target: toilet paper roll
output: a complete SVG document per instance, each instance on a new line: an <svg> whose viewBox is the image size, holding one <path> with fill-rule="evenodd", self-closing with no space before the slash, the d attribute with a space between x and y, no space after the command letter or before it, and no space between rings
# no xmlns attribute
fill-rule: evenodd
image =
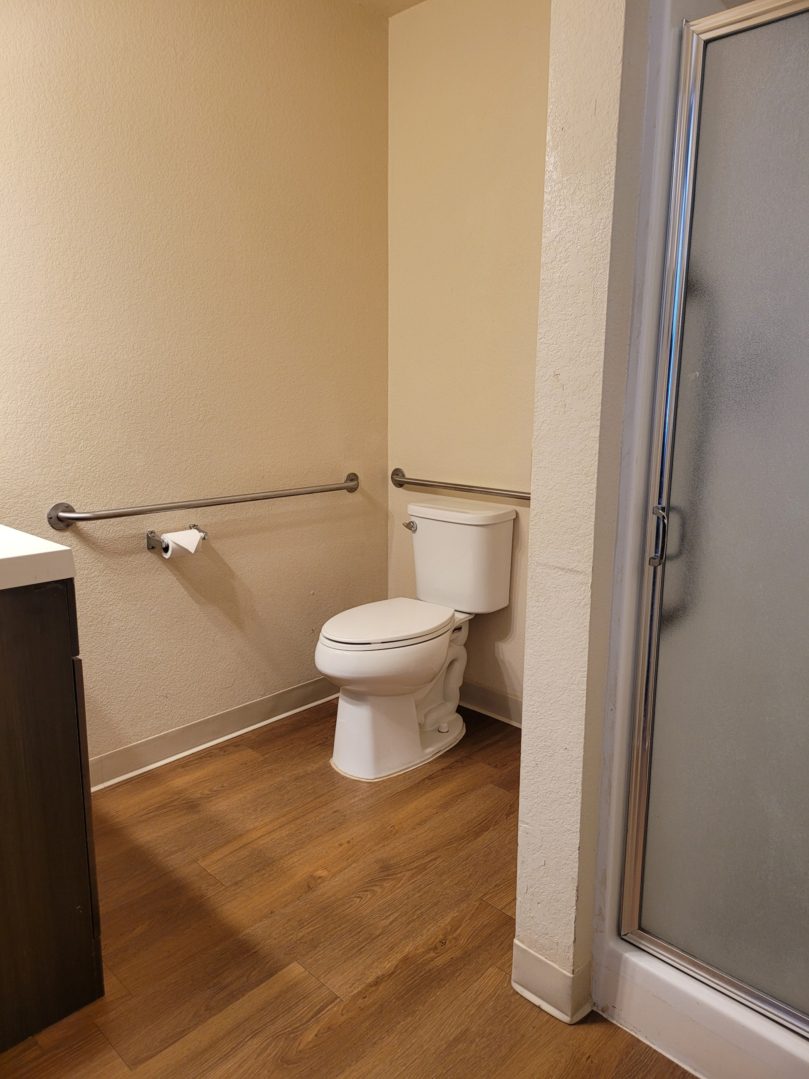
<svg viewBox="0 0 809 1079"><path fill-rule="evenodd" d="M201 531L189 527L189 529L161 534L162 555L165 559L174 558L188 554L194 554L203 537Z"/></svg>

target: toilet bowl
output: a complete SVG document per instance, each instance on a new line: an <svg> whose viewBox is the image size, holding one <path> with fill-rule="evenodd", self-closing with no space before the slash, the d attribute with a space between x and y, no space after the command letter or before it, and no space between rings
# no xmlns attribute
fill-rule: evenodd
<svg viewBox="0 0 809 1079"><path fill-rule="evenodd" d="M352 778L373 781L415 768L452 747L465 733L464 721L457 711L466 662L466 644L470 618L508 606L514 510L510 507L458 499L431 500L407 505L412 519L404 523L413 538L417 599L399 597L355 607L334 616L324 624L315 651L315 667L340 689L332 764L336 770Z"/></svg>
<svg viewBox="0 0 809 1079"><path fill-rule="evenodd" d="M325 623L316 648L315 665L322 674L340 688L332 765L344 775L368 781L381 779L418 766L450 748L463 737L466 728L457 710L466 659L467 624L472 616L442 606L402 597L351 608Z"/></svg>

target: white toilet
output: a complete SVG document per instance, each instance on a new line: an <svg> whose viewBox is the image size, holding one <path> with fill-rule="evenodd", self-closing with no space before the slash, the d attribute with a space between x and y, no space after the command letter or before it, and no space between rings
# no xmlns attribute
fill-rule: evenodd
<svg viewBox="0 0 809 1079"><path fill-rule="evenodd" d="M348 609L325 622L314 654L317 669L340 688L332 766L346 776L367 781L378 780L416 767L450 748L463 737L466 728L457 710L465 666L468 624L472 616L508 606L514 508L460 499L433 499L407 505L411 519L405 524L413 536L417 599L395 598Z"/></svg>

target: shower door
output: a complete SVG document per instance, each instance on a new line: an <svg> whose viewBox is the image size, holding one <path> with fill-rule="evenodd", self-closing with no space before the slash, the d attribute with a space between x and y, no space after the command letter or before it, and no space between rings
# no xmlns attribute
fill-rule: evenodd
<svg viewBox="0 0 809 1079"><path fill-rule="evenodd" d="M642 628L621 931L630 940L804 1034L809 1034L809 1L784 3L761 0L685 25L661 324L655 452L641 610Z"/></svg>

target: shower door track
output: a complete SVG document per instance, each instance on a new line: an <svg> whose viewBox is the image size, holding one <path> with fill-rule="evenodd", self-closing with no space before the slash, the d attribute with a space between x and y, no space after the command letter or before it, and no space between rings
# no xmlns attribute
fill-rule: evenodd
<svg viewBox="0 0 809 1079"><path fill-rule="evenodd" d="M654 441L649 499L650 515L640 607L641 619L634 727L632 736L624 870L619 932L624 939L802 1035L809 1036L809 1016L731 976L643 930L640 925L643 865L645 848L663 580L665 571L672 459L688 265L705 48L707 42L809 10L809 0L758 0L684 24L675 130L658 349L658 379L653 421Z"/></svg>

